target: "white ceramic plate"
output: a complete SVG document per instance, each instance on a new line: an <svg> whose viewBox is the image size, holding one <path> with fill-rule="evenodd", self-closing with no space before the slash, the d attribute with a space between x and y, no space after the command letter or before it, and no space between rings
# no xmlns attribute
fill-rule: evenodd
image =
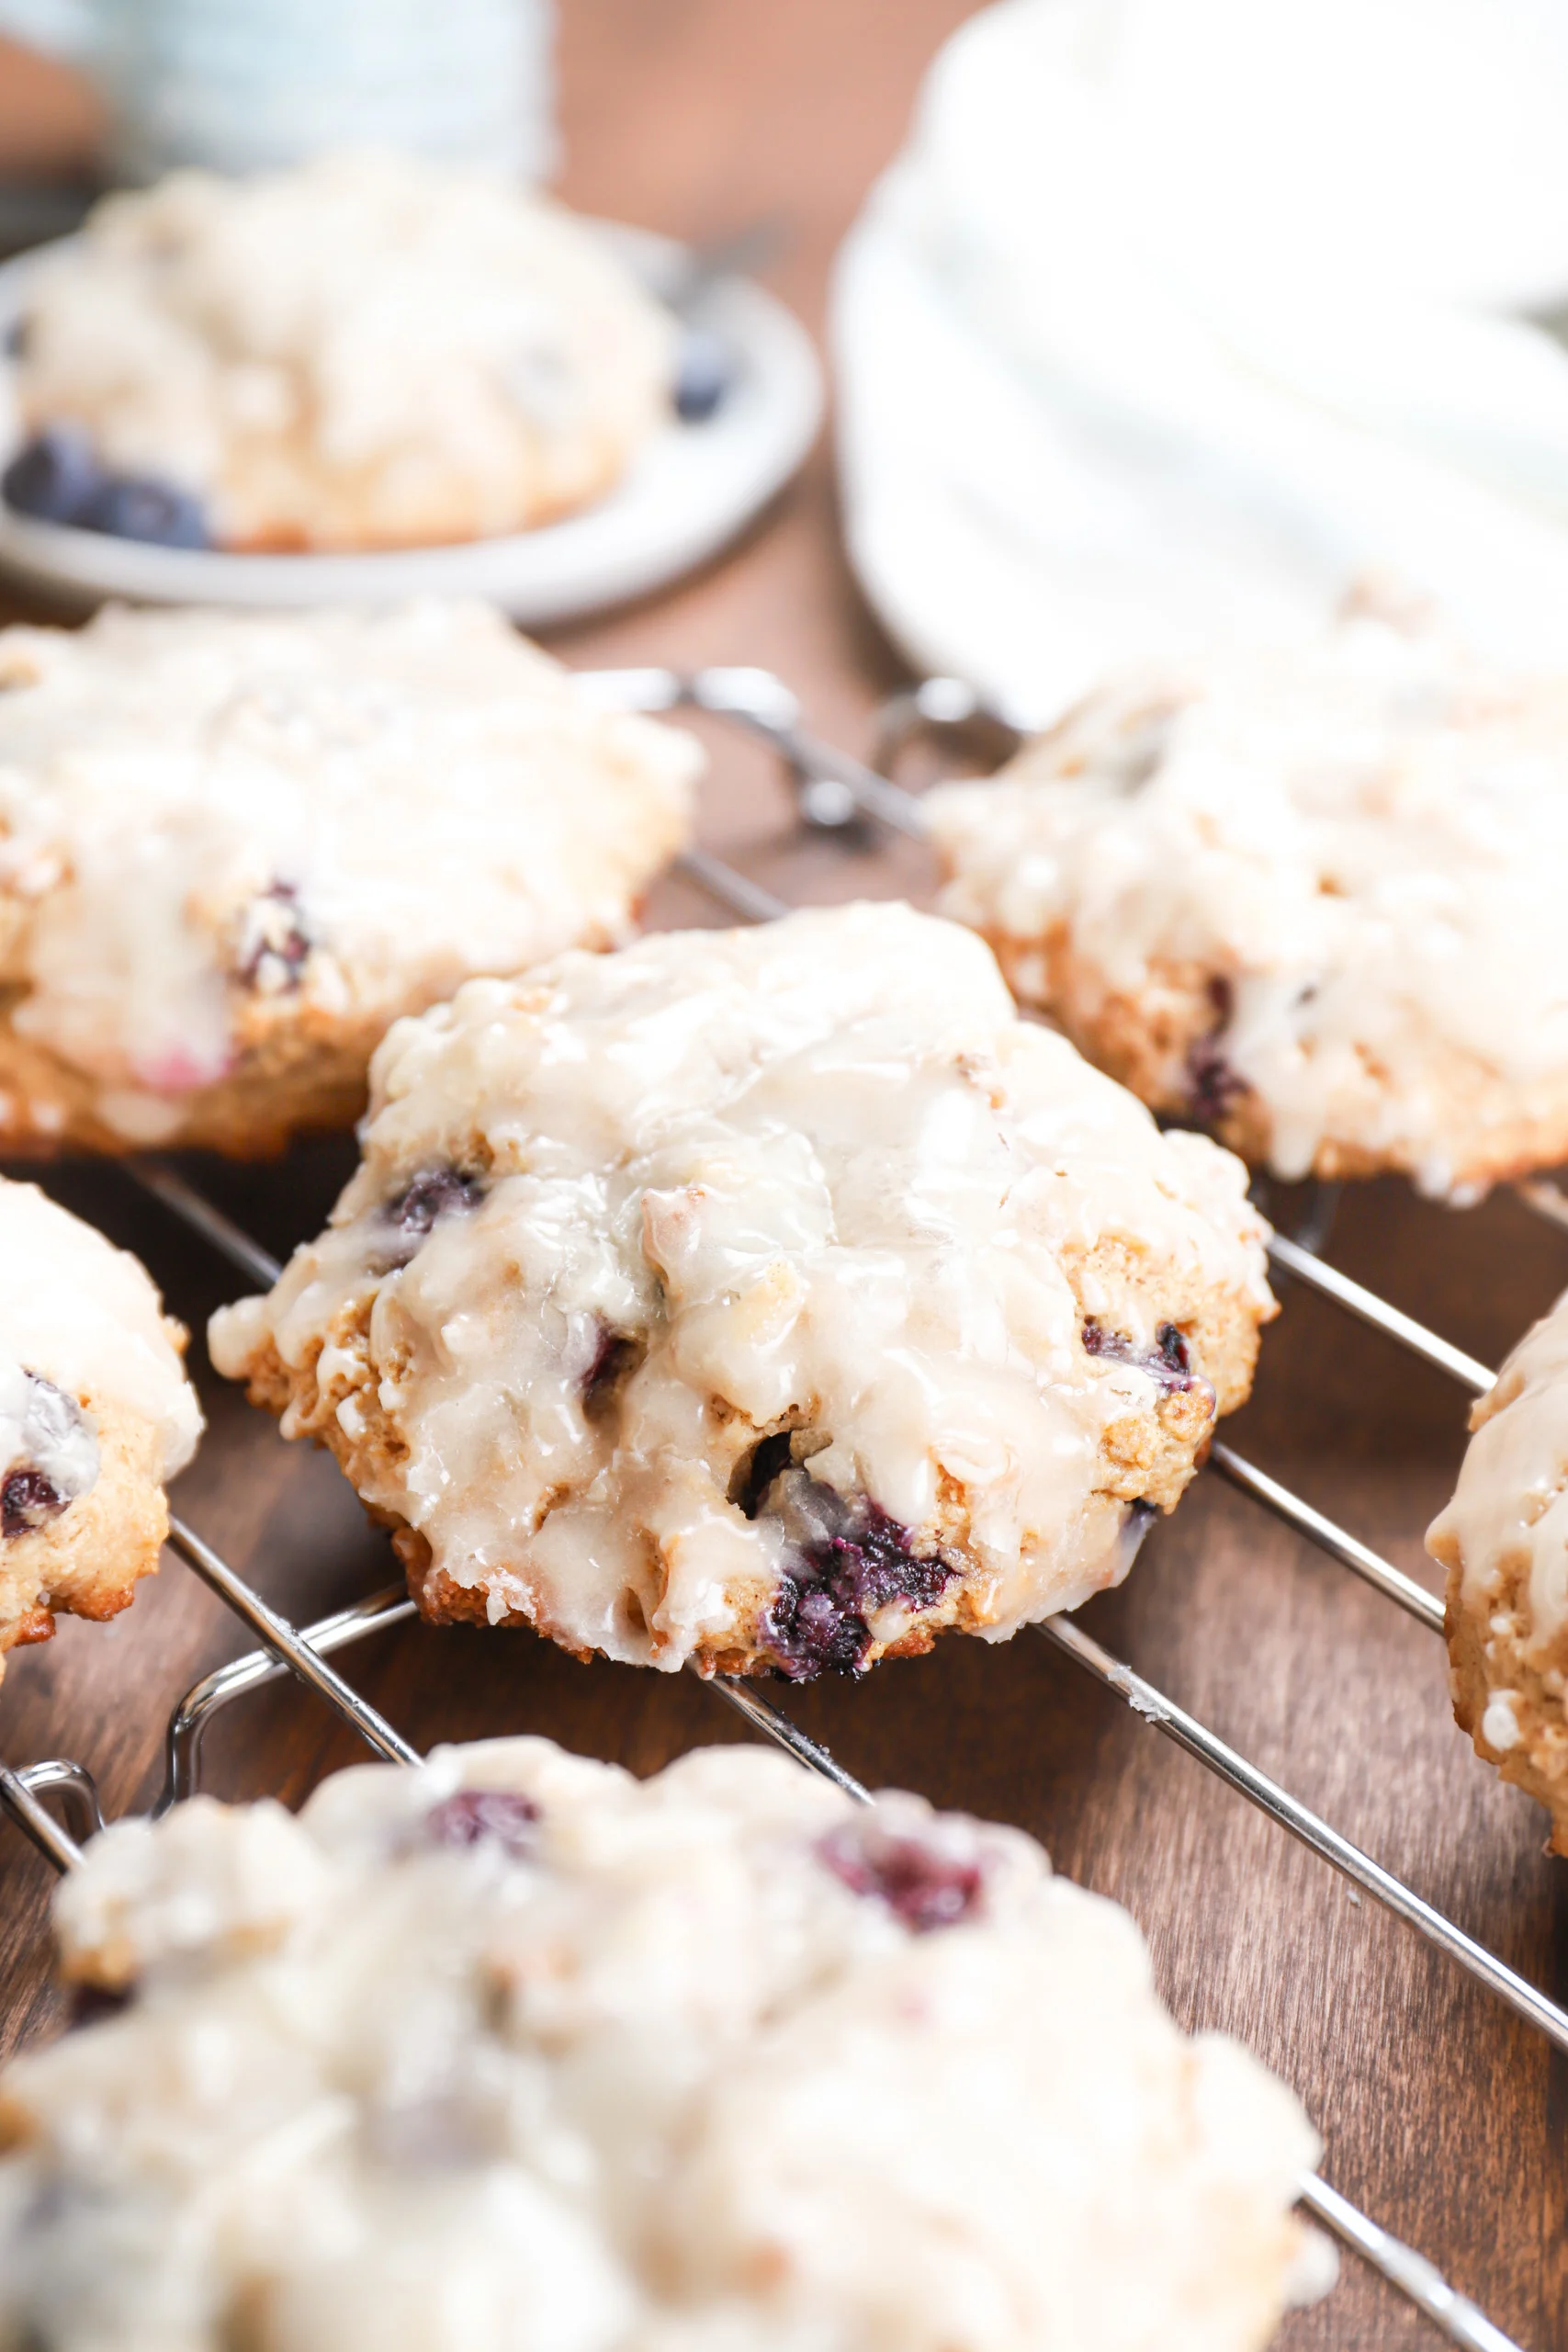
<svg viewBox="0 0 1568 2352"><path fill-rule="evenodd" d="M814 440L823 407L820 369L806 331L779 301L750 280L731 277L717 281L702 296L701 323L722 338L734 356L736 380L716 414L705 424L672 424L651 443L618 488L590 510L525 534L446 547L368 554L255 555L167 548L23 517L0 503L0 573L33 592L78 607L117 597L144 604L214 604L252 607L389 603L425 594L483 595L527 627L563 621L650 591L681 575L724 546L794 474ZM665 239L616 226L608 232L652 286L672 281L682 251ZM0 265L0 350L18 315L28 275L51 246ZM0 359L0 466L18 443L11 362Z"/></svg>

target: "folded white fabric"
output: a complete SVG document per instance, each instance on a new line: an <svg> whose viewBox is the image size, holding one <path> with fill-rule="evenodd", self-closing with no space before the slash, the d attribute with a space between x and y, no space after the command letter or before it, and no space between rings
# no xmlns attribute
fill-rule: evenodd
<svg viewBox="0 0 1568 2352"><path fill-rule="evenodd" d="M1568 661L1568 352L1532 320L1568 293L1568 13L1552 0L1000 0L961 28L932 66L907 150L882 180L840 256L834 315L849 546L865 591L916 663L969 677L1027 725L1047 723L1118 660L1188 651L1222 635L1280 638L1314 622L1366 574L1392 579L1485 649L1528 662Z"/></svg>

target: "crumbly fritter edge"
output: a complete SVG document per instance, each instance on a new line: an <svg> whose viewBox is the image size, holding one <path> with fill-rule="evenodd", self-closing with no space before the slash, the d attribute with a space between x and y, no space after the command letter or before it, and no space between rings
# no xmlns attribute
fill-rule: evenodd
<svg viewBox="0 0 1568 2352"><path fill-rule="evenodd" d="M1528 1654L1529 1557L1523 1548L1503 1561L1500 1586L1482 1612L1468 1608L1463 1596L1464 1561L1457 1538L1446 1530L1428 1539L1429 1548L1446 1570L1445 1628L1450 1665L1450 1681L1456 1723L1471 1738L1476 1755L1540 1804L1551 1817L1551 1850L1568 1857L1568 1710L1562 1695L1551 1692L1544 1678L1553 1666L1568 1670L1568 1642L1560 1643L1555 1662ZM1490 1698L1500 1690L1516 1694L1512 1711L1521 1735L1517 1747L1498 1751L1485 1738L1482 1726ZM1493 1619L1511 1620L1510 1631L1494 1633Z"/></svg>
<svg viewBox="0 0 1568 2352"><path fill-rule="evenodd" d="M1051 1018L1084 1055L1157 1113L1192 1123L1190 1055L1220 1030L1215 994L1233 985L1237 976L1216 966L1156 961L1137 993L1107 989L1098 966L1074 953L1067 925L1059 925L1043 938L983 931L1019 1003ZM1396 1172L1417 1179L1438 1158L1451 1170L1451 1189L1468 1193L1568 1159L1568 1075L1549 1099L1520 1114L1520 1091L1457 1052L1448 1055L1444 1083L1434 1090L1452 1109L1442 1133L1387 1148L1366 1147L1348 1134L1328 1134L1321 1141L1310 1174L1325 1182ZM1268 1167L1273 1149L1273 1121L1265 1102L1247 1091L1206 1125L1206 1131L1254 1166ZM1369 1059L1365 1070L1369 1103L1386 1091L1386 1079Z"/></svg>
<svg viewBox="0 0 1568 2352"><path fill-rule="evenodd" d="M1111 1242L1064 1264L1080 1302L1089 1279L1124 1286L1134 1271L1156 1295L1152 1318L1174 1323L1187 1340L1192 1370L1214 1390L1214 1414L1202 1389L1164 1391L1149 1408L1121 1415L1106 1430L1099 1497L1119 1510L1137 1499L1170 1512L1206 1454L1215 1419L1237 1408L1249 1393L1262 1324L1278 1310L1245 1290L1206 1286L1167 1267L1152 1281L1125 1243ZM269 1340L245 1370L250 1401L287 1420L286 1435L310 1438L330 1449L357 1493L391 1491L407 1448L369 1371L369 1326L375 1290L345 1307L291 1370ZM987 1623L985 1568L970 1544L970 1498L957 1481L946 1480L933 1523L914 1531L919 1549L958 1561L959 1572L935 1604L912 1615L906 1631L891 1644L874 1643L869 1656L922 1654L943 1630L981 1631ZM367 1504L374 1520L389 1527L420 1611L432 1623L491 1623L485 1584L464 1585L435 1566L427 1539L395 1511ZM722 1496L747 1453L759 1441L810 1418L800 1414L761 1429L719 1399L708 1408L716 1490ZM739 1598L752 1612L752 1646L700 1649L694 1660L704 1672L765 1673L774 1661L756 1642L755 1625L774 1596L760 1573L755 1591ZM540 1607L532 1611L509 1609L497 1623L527 1624L583 1657ZM323 1390L316 1378L321 1353L330 1345L337 1370ZM337 1407L353 1395L357 1432L350 1437L337 1417ZM1083 1353L1085 1379L1105 1376L1114 1367Z"/></svg>

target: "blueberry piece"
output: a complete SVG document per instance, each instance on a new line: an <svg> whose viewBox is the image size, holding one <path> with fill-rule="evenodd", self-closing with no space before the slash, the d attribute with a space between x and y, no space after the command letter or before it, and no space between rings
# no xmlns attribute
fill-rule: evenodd
<svg viewBox="0 0 1568 2352"><path fill-rule="evenodd" d="M1156 1330L1156 1345L1153 1351L1140 1351L1126 1335L1108 1329L1094 1317L1088 1317L1082 1327L1082 1340L1087 1354L1134 1366L1151 1375L1164 1388L1186 1392L1205 1385L1191 1368L1190 1351L1185 1337L1174 1323L1163 1322Z"/></svg>
<svg viewBox="0 0 1568 2352"><path fill-rule="evenodd" d="M777 1674L789 1680L808 1680L824 1672L855 1675L863 1671L871 1641L869 1618L897 1601L917 1610L933 1606L958 1570L942 1555L915 1555L909 1532L866 1496L848 1500L795 1466L779 1474L759 1509L783 1521L790 1544L780 1582L762 1621L761 1633Z"/></svg>
<svg viewBox="0 0 1568 2352"><path fill-rule="evenodd" d="M439 1217L454 1210L468 1208L477 1204L482 1190L479 1180L453 1168L445 1167L420 1172L388 1206L387 1216L404 1233L421 1238L427 1236Z"/></svg>
<svg viewBox="0 0 1568 2352"><path fill-rule="evenodd" d="M1129 1363L1137 1360L1131 1342L1122 1335L1109 1331L1096 1317L1090 1317L1084 1320L1081 1335L1086 1352L1092 1357Z"/></svg>
<svg viewBox="0 0 1568 2352"><path fill-rule="evenodd" d="M59 1513L65 1506L67 1498L39 1470L21 1468L9 1471L0 1482L0 1534L8 1539L35 1531L45 1520Z"/></svg>
<svg viewBox="0 0 1568 2352"><path fill-rule="evenodd" d="M188 492L149 476L107 476L71 519L81 528L130 540L183 549L204 549L210 545L201 503Z"/></svg>
<svg viewBox="0 0 1568 2352"><path fill-rule="evenodd" d="M26 1402L13 1440L22 1458L0 1475L0 1537L14 1538L35 1531L93 1486L99 1467L97 1442L76 1398L39 1374L28 1371L24 1373Z"/></svg>
<svg viewBox="0 0 1568 2352"><path fill-rule="evenodd" d="M865 1620L836 1586L837 1580L816 1563L805 1562L785 1571L764 1621L763 1631L777 1676L791 1681L810 1681L824 1673L854 1676L863 1672L871 1633Z"/></svg>
<svg viewBox="0 0 1568 2352"><path fill-rule="evenodd" d="M1228 978L1216 975L1208 981L1207 995L1215 1018L1211 1030L1192 1043L1187 1054L1188 1114L1205 1126L1218 1125L1235 1102L1249 1091L1247 1084L1222 1052L1222 1042L1234 1012L1234 989Z"/></svg>
<svg viewBox="0 0 1568 2352"><path fill-rule="evenodd" d="M21 449L0 476L0 493L16 511L34 517L130 539L186 548L205 548L209 543L200 503L186 492L152 478L107 474L96 458L89 436L78 426L64 424L45 428Z"/></svg>
<svg viewBox="0 0 1568 2352"><path fill-rule="evenodd" d="M728 397L734 382L734 363L726 343L709 330L690 327L683 336L673 397L676 413L682 422L692 425L710 421Z"/></svg>
<svg viewBox="0 0 1568 2352"><path fill-rule="evenodd" d="M470 1847L491 1839L514 1858L527 1857L536 1849L536 1829L540 1816L538 1804L523 1792L501 1790L463 1789L434 1806L425 1819L426 1835L434 1845L453 1848Z"/></svg>
<svg viewBox="0 0 1568 2352"><path fill-rule="evenodd" d="M582 1385L583 1412L592 1422L607 1418L623 1385L643 1361L647 1351L646 1340L637 1336L618 1331L607 1323L601 1322L599 1342Z"/></svg>
<svg viewBox="0 0 1568 2352"><path fill-rule="evenodd" d="M381 1210L381 1217L392 1229L392 1244L378 1254L378 1269L387 1273L397 1265L406 1265L439 1219L464 1209L476 1209L484 1197L483 1176L466 1176L462 1169L422 1169Z"/></svg>
<svg viewBox="0 0 1568 2352"><path fill-rule="evenodd" d="M0 474L0 493L15 511L38 519L59 523L75 523L87 502L104 487L104 477L86 433L74 425L54 425L41 431L27 442Z"/></svg>
<svg viewBox="0 0 1568 2352"><path fill-rule="evenodd" d="M959 1924L973 1915L983 1894L984 1872L979 1860L963 1860L937 1850L913 1837L895 1834L880 1826L874 1817L844 1824L818 1842L817 1854L832 1873L855 1894L882 1901L914 1933L925 1933Z"/></svg>

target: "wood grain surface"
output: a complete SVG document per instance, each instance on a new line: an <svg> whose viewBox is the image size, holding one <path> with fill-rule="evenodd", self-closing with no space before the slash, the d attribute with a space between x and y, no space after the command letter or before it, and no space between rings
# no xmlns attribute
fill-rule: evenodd
<svg viewBox="0 0 1568 2352"><path fill-rule="evenodd" d="M1027 1826L1070 1875L1128 1904L1150 1936L1160 1985L1183 2022L1234 2030L1300 2088L1325 2133L1326 2177L1421 2249L1534 2352L1566 2343L1564 2064L1491 1999L1158 1736L1035 1634L998 1647L951 1639L929 1657L786 1696L793 1713L861 1776ZM1568 1874L1542 1856L1542 1818L1474 1761L1448 1715L1442 1645L1207 1474L1150 1540L1128 1586L1084 1611L1087 1627L1559 1999L1568 1994ZM832 247L901 130L921 65L964 7L929 0L565 0L562 51L569 198L586 207L700 239L777 212L791 237L772 280L819 328ZM1314 1298L1294 1293L1266 1343L1257 1397L1230 1430L1238 1445L1421 1576L1421 1529L1446 1494L1461 1449L1466 1400L1448 1383ZM839 552L829 466L825 453L741 547L674 594L558 640L574 662L763 662L798 687L818 729L857 750L898 670L857 602ZM531 1728L648 1771L690 1743L747 1736L695 1681L570 1661L529 1637L407 1627L350 1653L353 1677L418 1743ZM0 1752L16 1763L59 1752L91 1763L113 1810L145 1801L157 1781L164 1714L194 1676L248 1645L173 1559L127 1617L17 1656L0 1695ZM209 1374L198 1337L192 1352L211 1429L176 1498L181 1512L297 1618L310 1618L389 1580L392 1563L326 1457L293 1449ZM1347 1194L1330 1250L1338 1262L1490 1362L1568 1282L1568 1242L1505 1194L1461 1215L1379 1183ZM776 776L723 738L706 795L705 839L789 897L929 891L920 855L799 840ZM317 1702L285 1684L231 1710L211 1738L207 1783L222 1793L301 1792L355 1751ZM70 1164L49 1178L61 1196L141 1253L196 1332L234 1279L116 1170ZM47 1871L17 1835L0 1826L0 2028L9 2047L51 2030L44 1948ZM258 1170L201 1167L198 1178L276 1250L313 1229L350 1162L345 1145L320 1145ZM1285 2346L1412 2347L1438 2340L1398 2298L1350 2261L1332 2299L1285 2325ZM673 886L657 899L657 922L712 919Z"/></svg>

